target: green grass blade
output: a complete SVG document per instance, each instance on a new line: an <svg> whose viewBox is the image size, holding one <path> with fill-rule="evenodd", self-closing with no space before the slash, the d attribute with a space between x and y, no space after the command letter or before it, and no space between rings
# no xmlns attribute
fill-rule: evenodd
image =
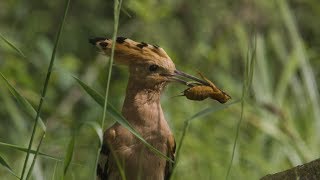
<svg viewBox="0 0 320 180"><path fill-rule="evenodd" d="M228 179L231 172L233 162L236 148L237 143L239 136L241 125L243 120L244 112L244 103L245 105L244 97L244 93L241 101L241 111L239 120L237 124L237 127L235 136L233 145L232 149L232 153L229 165L228 164L227 174L226 172L226 177L225 179L227 180ZM243 92L245 91L244 88L245 90L245 86L244 84Z"/></svg>
<svg viewBox="0 0 320 180"><path fill-rule="evenodd" d="M23 52L12 43L8 40L0 33L0 36L2 40L12 48L21 56L24 58L26 58L26 57Z"/></svg>
<svg viewBox="0 0 320 180"><path fill-rule="evenodd" d="M9 165L1 156L0 154L0 164L8 169L12 171L12 169Z"/></svg>
<svg viewBox="0 0 320 180"><path fill-rule="evenodd" d="M103 127L107 111L108 101L109 88L111 79L112 71L112 67L114 59L115 45L115 43L112 43L111 54L109 61L109 66L108 70L107 83L105 94L104 102L103 107L103 111L102 120L101 118L100 126ZM122 0L115 0L114 3L114 18L113 35L112 40L113 38L113 42L116 42L117 33L118 31L118 26L120 14L121 6L122 4ZM123 174L123 169L116 156L114 156L116 160L116 164L118 168L122 179L126 179L124 172ZM97 150L96 158L95 163L95 168L94 173L97 172L97 167L99 159L100 153L102 147L102 143Z"/></svg>
<svg viewBox="0 0 320 180"><path fill-rule="evenodd" d="M58 162L56 162L54 167L52 176L51 180L54 180L56 175L58 164Z"/></svg>
<svg viewBox="0 0 320 180"><path fill-rule="evenodd" d="M36 116L36 112L32 105L12 86L1 72L0 73L0 74L2 78L5 82L8 88L12 95L16 98L18 102L22 107L25 112L33 118L37 117ZM46 127L41 118L40 117L38 123L40 127L41 127L44 132L46 131Z"/></svg>
<svg viewBox="0 0 320 180"><path fill-rule="evenodd" d="M237 100L230 103L226 104L225 104L221 106L215 107L217 106L209 107L197 113L186 120L187 121L191 121L197 119L201 117L203 117L209 114L220 111L221 110L225 109L232 105L240 102L242 100Z"/></svg>
<svg viewBox="0 0 320 180"><path fill-rule="evenodd" d="M78 78L74 76L73 77L86 92L86 93L90 95L90 97L94 99L94 101L98 103L101 106L103 106L104 102L104 98L96 91L90 87Z"/></svg>
<svg viewBox="0 0 320 180"><path fill-rule="evenodd" d="M123 12L127 17L132 18L132 15L128 12L126 8L122 7L121 8L121 12Z"/></svg>
<svg viewBox="0 0 320 180"><path fill-rule="evenodd" d="M64 11L64 14L61 21L59 28L54 45L51 58L47 72L47 73L44 84L41 94L41 96L37 110L37 114L35 118L35 121L32 132L28 147L28 151L25 159L21 175L21 179L23 179L26 169L28 161L31 148L33 143L34 137L36 133L36 125L39 119L41 113L42 107L46 94L53 67L56 53L58 46L61 34L66 17L68 10L70 2L70 0L67 0L66 3ZM32 169L29 169L29 171L32 171ZM36 158L36 157L37 156L33 157Z"/></svg>
<svg viewBox="0 0 320 180"><path fill-rule="evenodd" d="M0 142L0 147L3 147L12 149L23 152L28 152L28 149L20 146L6 143L2 142ZM39 156L40 155L49 159L56 160L54 161L59 161L61 162L62 160L58 158L51 155L45 154L47 153L39 152ZM35 154L36 152L35 150L31 150L30 153Z"/></svg>
<svg viewBox="0 0 320 180"><path fill-rule="evenodd" d="M0 147L7 148L23 152L28 152L28 149L20 146L6 143L2 142L0 142ZM50 155L46 153L40 152L38 152L38 154L43 157L49 159L53 160L57 162L63 162L63 160L57 157ZM72 163L72 165L84 166L83 164L77 163ZM35 154L37 153L37 151L31 149L30 153Z"/></svg>
<svg viewBox="0 0 320 180"><path fill-rule="evenodd" d="M26 179L27 180L29 179L32 173L33 168L35 164L37 156L38 156L41 145L45 136L45 132L44 132L41 137L39 144L38 143L37 149L35 153L34 157L28 172Z"/></svg>
<svg viewBox="0 0 320 180"><path fill-rule="evenodd" d="M9 165L4 159L4 158L1 157L1 154L0 157L0 163L4 168L5 166L5 169L17 178L20 179L19 176L14 173L12 169Z"/></svg>
<svg viewBox="0 0 320 180"><path fill-rule="evenodd" d="M257 43L257 39L256 34L254 34L251 47L251 53L249 55L250 61L248 61L248 78L247 89L248 87L247 91L249 91L250 87L251 88L253 80L254 69L256 56Z"/></svg>
<svg viewBox="0 0 320 180"><path fill-rule="evenodd" d="M75 143L75 135L73 135L68 145L67 151L64 161L64 176L65 176L67 172L71 162L73 156Z"/></svg>
<svg viewBox="0 0 320 180"><path fill-rule="evenodd" d="M184 121L184 126L182 132L182 134L179 141L176 152L176 158L172 172L172 174L173 174L179 161L181 148L183 144L185 137L186 134L188 130L189 126L192 121L201 117L204 117L212 113L220 111L229 107L230 106L240 102L240 100L238 100L227 104L225 104L221 106L215 106L209 107L205 109L200 111L194 115Z"/></svg>
<svg viewBox="0 0 320 180"><path fill-rule="evenodd" d="M244 81L242 89L241 104L241 112L239 120L237 124L237 127L233 145L231 158L230 161L227 171L225 179L227 180L228 179L231 172L231 170L235 153L236 147L240 132L241 125L243 120L245 100L248 94L252 84L253 77L254 71L254 67L256 56L256 45L257 41L255 33L254 35L251 44L249 44L249 47L247 52L247 56L245 69L244 76Z"/></svg>
<svg viewBox="0 0 320 180"><path fill-rule="evenodd" d="M101 146L103 142L103 131L100 125L96 122L91 121L87 121L82 124L85 125L86 125L92 128L95 132L99 139L99 142Z"/></svg>
<svg viewBox="0 0 320 180"><path fill-rule="evenodd" d="M19 104L17 107L16 103L16 99L11 97L12 96L7 87L7 89L2 88L0 89L1 93L0 94L1 104L6 110L8 114L9 115L5 118L11 119L9 120L12 121L14 126L12 127L14 128L16 132L21 132L25 131L26 125L27 123L31 123L29 122L25 122L25 115L22 113L21 112L20 108L21 108ZM5 86L1 86L0 84L0 87L4 87Z"/></svg>
<svg viewBox="0 0 320 180"><path fill-rule="evenodd" d="M164 158L169 161L173 162L173 160L169 158L151 145L144 139L143 138L130 124L110 103L108 103L107 110L108 113L119 123L126 128L147 146L151 150L158 155ZM79 79L75 77L74 77L84 90L101 106L103 106L104 102L104 100L103 96L87 85Z"/></svg>

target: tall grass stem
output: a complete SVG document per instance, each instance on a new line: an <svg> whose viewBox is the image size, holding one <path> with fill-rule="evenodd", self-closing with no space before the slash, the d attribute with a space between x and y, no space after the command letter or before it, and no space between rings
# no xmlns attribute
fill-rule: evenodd
<svg viewBox="0 0 320 180"><path fill-rule="evenodd" d="M239 120L237 126L237 128L233 145L231 158L226 175L225 179L227 180L229 177L231 170L235 153L236 147L240 132L241 126L243 120L244 112L244 108L246 96L247 95L252 83L253 78L254 64L255 57L256 53L256 35L254 34L253 38L253 42L250 43L249 46L247 53L247 57L246 62L244 76L244 81L242 90L241 103L241 111Z"/></svg>
<svg viewBox="0 0 320 180"><path fill-rule="evenodd" d="M192 116L188 118L184 121L184 126L182 132L182 134L179 141L176 152L176 157L174 165L172 169L172 174L174 174L176 168L180 158L180 152L186 135L191 122L196 119L202 117L203 117L212 113L220 111L226 108L239 102L240 102L239 100L229 103L222 106L216 107L216 106L205 108L204 110L200 111Z"/></svg>
<svg viewBox="0 0 320 180"><path fill-rule="evenodd" d="M22 171L20 179L23 179L25 174L28 162L29 157L33 142L36 131L36 129L40 115L43 103L46 95L47 89L51 75L52 70L54 63L55 57L59 42L61 34L65 20L68 10L70 2L70 0L67 0L66 3L63 18L62 18L56 38L52 54L50 62L44 84L43 89L41 95L40 101L37 109L37 113L35 119L31 136L28 147L28 151L24 162ZM28 171L32 171L31 167ZM38 148L37 152L39 150ZM36 158L36 156L33 157Z"/></svg>
<svg viewBox="0 0 320 180"><path fill-rule="evenodd" d="M113 61L114 61L114 54L115 44L117 36L118 29L118 25L120 14L122 2L122 0L115 0L114 3L114 23L113 38L112 36L113 41L112 45L111 54L108 66L108 73L107 84L106 88L105 95L103 110L103 114L100 126L103 129L107 111L108 99L109 90L111 78ZM116 161L116 163L119 169L120 174L123 180L124 178L125 180L125 175L120 163L116 157L117 156L114 156ZM101 143L100 142L96 158L95 167L95 169L94 173L97 172L97 168L100 152L103 144Z"/></svg>
<svg viewBox="0 0 320 180"><path fill-rule="evenodd" d="M34 156L33 160L29 169L28 173L26 177L26 180L28 180L30 177L32 173L32 170L35 164L37 156L38 156L40 148L44 138L45 138L45 136L46 132L43 132L40 139L39 143L37 147L36 152Z"/></svg>

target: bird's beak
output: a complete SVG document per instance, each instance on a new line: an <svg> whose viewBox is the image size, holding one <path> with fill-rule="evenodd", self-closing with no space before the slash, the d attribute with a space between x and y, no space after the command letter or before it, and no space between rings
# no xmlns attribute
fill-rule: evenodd
<svg viewBox="0 0 320 180"><path fill-rule="evenodd" d="M209 83L194 76L178 70L175 70L173 74L171 74L167 75L170 82L171 81L178 82L191 87L195 85L193 84L199 84L208 86L210 85ZM186 79L192 80L190 81L184 80Z"/></svg>

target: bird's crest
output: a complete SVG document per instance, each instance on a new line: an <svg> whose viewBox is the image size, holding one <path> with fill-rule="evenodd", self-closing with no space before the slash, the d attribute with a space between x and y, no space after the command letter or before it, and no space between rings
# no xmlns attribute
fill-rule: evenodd
<svg viewBox="0 0 320 180"><path fill-rule="evenodd" d="M156 45L146 44L148 43L142 42L137 42L125 37L117 37L115 47L115 52L114 57L117 61L118 62L122 64L131 64L132 62L137 63L143 63L147 61L153 61L154 63L161 62L168 60L172 61L171 60L170 58L164 50L160 47ZM95 45L105 53L106 53L106 55L110 56L113 41L111 39L98 37L96 38L89 39L89 42L94 45Z"/></svg>

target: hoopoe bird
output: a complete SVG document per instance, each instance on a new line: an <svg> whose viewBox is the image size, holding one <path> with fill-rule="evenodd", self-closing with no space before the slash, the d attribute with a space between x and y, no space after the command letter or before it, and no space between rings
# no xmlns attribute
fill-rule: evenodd
<svg viewBox="0 0 320 180"><path fill-rule="evenodd" d="M165 155L173 160L175 159L175 141L172 133L164 116L160 103L160 97L165 87L168 83L173 81L180 82L187 85L186 81L182 78L188 78L203 84L207 83L193 76L187 74L181 71L176 70L175 65L165 51L157 45L152 45L142 42L136 42L127 38L122 37L118 37L115 42L110 39L104 38L93 38L88 41L96 46L107 55L111 55L111 50L112 44L115 43L115 50L114 57L116 64L126 65L129 70L129 79L126 91L126 94L122 110L122 114L135 130L139 132L146 141ZM127 129L117 122L104 132L104 142L101 151L97 171L97 179L101 180L105 180L109 179L114 180L121 179L121 175L117 163L120 164L124 172L126 179L131 180L139 179L146 180L160 180L169 179L172 171L173 163L157 155L149 149Z"/></svg>

